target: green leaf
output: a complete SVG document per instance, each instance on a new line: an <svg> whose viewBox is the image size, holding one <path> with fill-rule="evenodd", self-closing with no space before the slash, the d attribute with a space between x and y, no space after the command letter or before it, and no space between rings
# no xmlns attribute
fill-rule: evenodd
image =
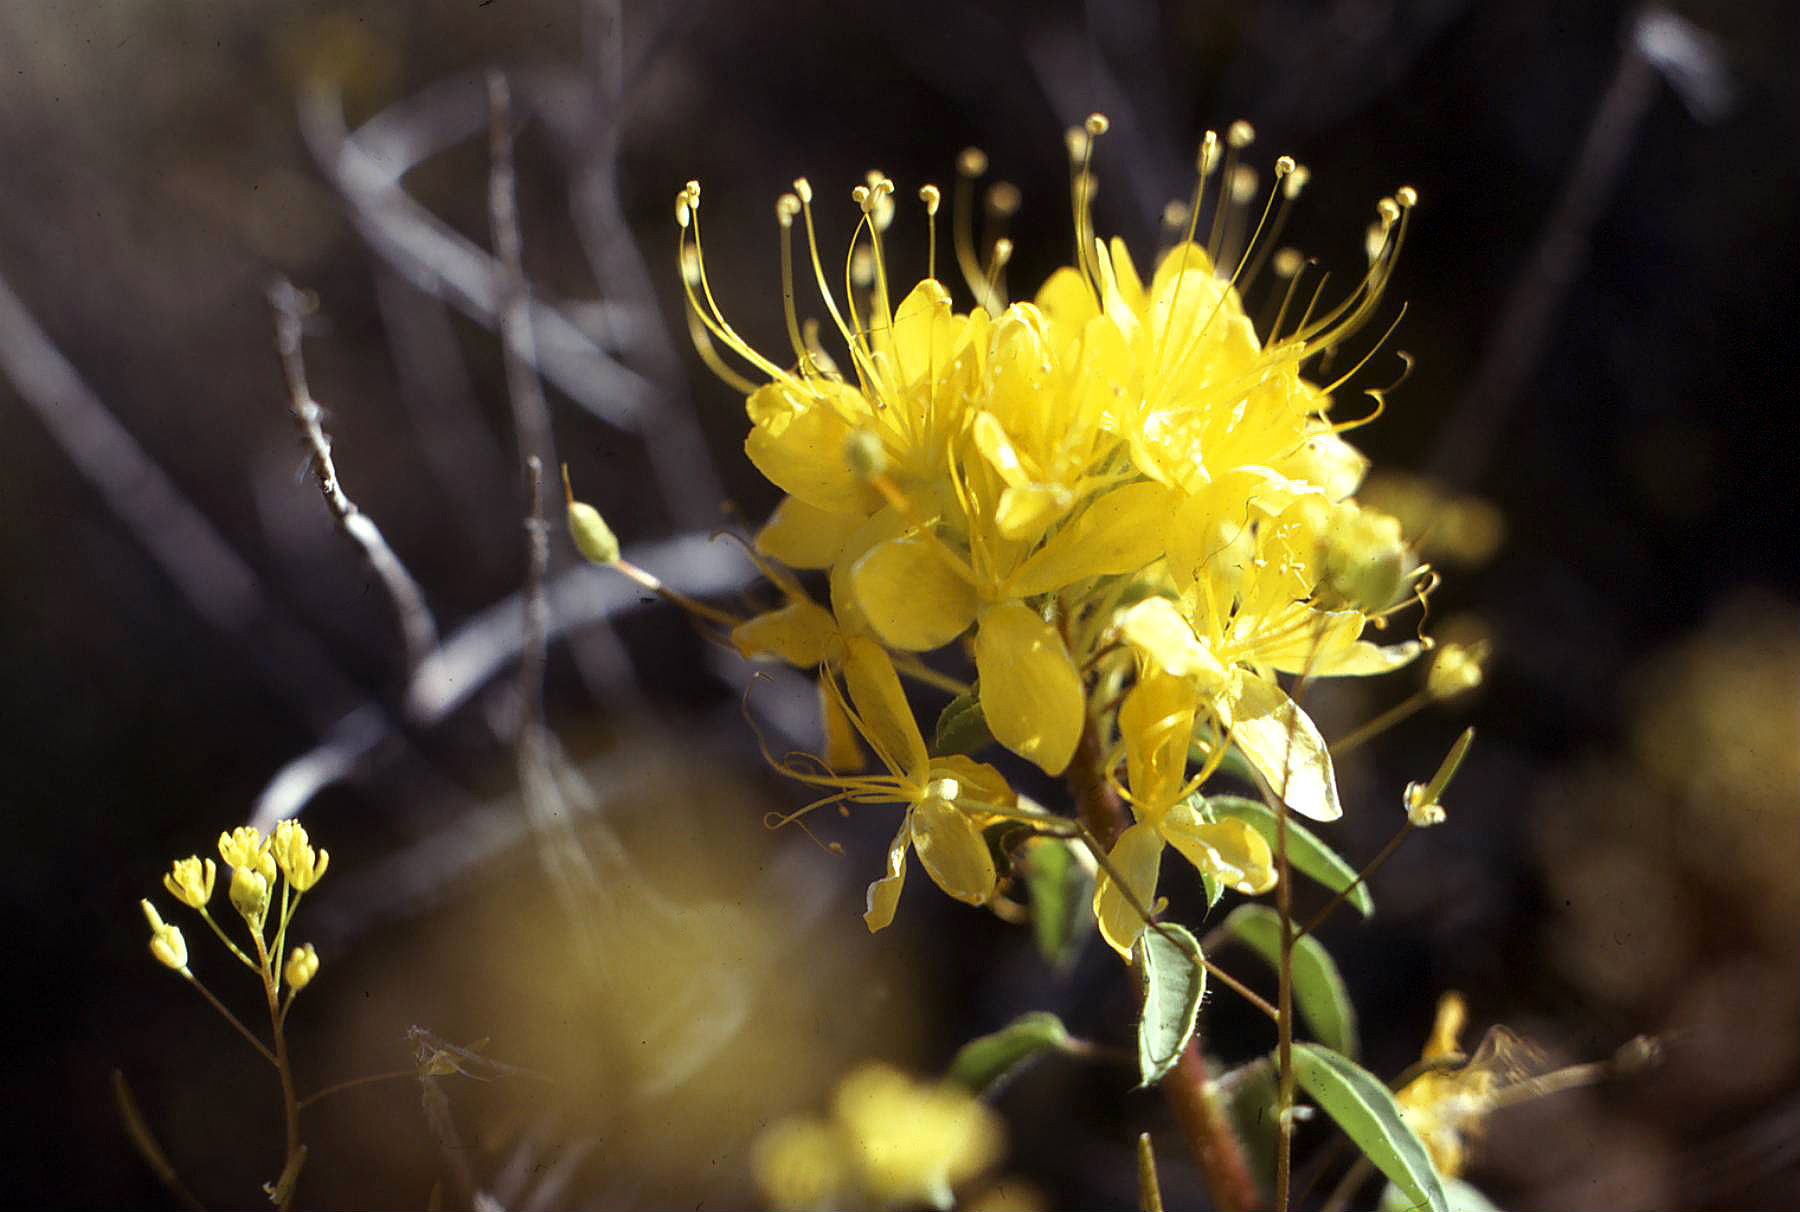
<svg viewBox="0 0 1800 1212"><path fill-rule="evenodd" d="M1355 1010L1335 962L1317 939L1309 935L1298 939L1292 951L1293 992L1301 1014L1316 1039L1352 1059L1358 1054L1358 1034ZM1275 970L1280 970L1280 915L1263 905L1245 904L1232 911L1223 924L1237 939L1252 948Z"/></svg>
<svg viewBox="0 0 1800 1212"><path fill-rule="evenodd" d="M1035 1011L1026 1013L998 1031L971 1040L958 1051L949 1070L949 1079L978 1094L984 1093L1016 1073L1027 1063L1047 1051L1070 1051L1071 1038L1059 1018L1050 1012Z"/></svg>
<svg viewBox="0 0 1800 1212"><path fill-rule="evenodd" d="M1207 908L1208 914L1214 908L1222 897L1225 887L1224 883L1216 876L1206 871L1200 871L1204 891L1207 899Z"/></svg>
<svg viewBox="0 0 1800 1212"><path fill-rule="evenodd" d="M957 695L941 712L936 723L931 751L935 756L974 755L994 742L976 692Z"/></svg>
<svg viewBox="0 0 1800 1212"><path fill-rule="evenodd" d="M1290 814L1288 825L1288 850L1290 866L1334 892L1341 892L1357 880L1357 871L1313 833L1295 821ZM1263 836L1273 850L1276 845L1277 821L1274 813L1261 801L1235 796L1206 796L1206 807L1217 817L1229 817L1243 821ZM1356 886L1346 899L1366 917L1372 915L1374 908L1372 897L1365 882Z"/></svg>
<svg viewBox="0 0 1800 1212"><path fill-rule="evenodd" d="M1066 839L1039 836L1028 839L1023 846L1022 870L1031 909L1033 930L1039 948L1046 961L1059 973L1069 970L1095 926L1092 905L1095 877L1091 860L1077 844Z"/></svg>
<svg viewBox="0 0 1800 1212"><path fill-rule="evenodd" d="M1375 1076L1342 1055L1313 1043L1296 1043L1293 1052L1294 1071L1301 1087L1337 1124L1372 1163L1396 1185L1414 1208L1448 1212L1449 1204L1445 1187L1424 1145L1403 1116L1388 1087Z"/></svg>
<svg viewBox="0 0 1800 1212"><path fill-rule="evenodd" d="M1265 1056L1221 1074L1215 1082L1215 1093L1223 1104L1245 1151L1250 1170L1266 1198L1273 1198L1269 1186L1277 1165L1279 1106L1278 1078L1274 1061Z"/></svg>
<svg viewBox="0 0 1800 1212"><path fill-rule="evenodd" d="M1200 946L1191 933L1179 925L1166 924L1144 930L1133 945L1133 958L1143 996L1143 1007L1138 1033L1140 1071L1144 1087L1156 1084L1174 1067L1194 1034L1199 1007L1205 991L1206 973L1199 962Z"/></svg>
<svg viewBox="0 0 1800 1212"><path fill-rule="evenodd" d="M1449 1212L1499 1212L1497 1206L1475 1187L1464 1180L1448 1177L1444 1182L1445 1191L1448 1201ZM1390 1183L1384 1187L1379 1207L1380 1212L1419 1212L1420 1206L1410 1201L1398 1187Z"/></svg>

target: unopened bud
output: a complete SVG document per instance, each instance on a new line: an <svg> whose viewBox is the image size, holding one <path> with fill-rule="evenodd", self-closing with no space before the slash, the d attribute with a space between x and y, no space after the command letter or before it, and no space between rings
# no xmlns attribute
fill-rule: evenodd
<svg viewBox="0 0 1800 1212"><path fill-rule="evenodd" d="M618 540L597 509L574 498L566 464L562 469L565 488L567 525L572 539L579 553L588 561L598 566L609 567L616 563L620 556L620 546Z"/></svg>
<svg viewBox="0 0 1800 1212"><path fill-rule="evenodd" d="M1443 823L1448 815L1440 803L1427 798L1428 786L1422 783L1412 782L1407 785L1404 795L1404 804L1408 821L1415 827L1430 827Z"/></svg>
<svg viewBox="0 0 1800 1212"><path fill-rule="evenodd" d="M150 948L152 955L160 962L171 969L180 972L187 972L188 955L184 937L180 929L163 921L154 906L147 899L140 902L144 913L152 929Z"/></svg>
<svg viewBox="0 0 1800 1212"><path fill-rule="evenodd" d="M1449 700L1478 688L1484 680L1484 667L1489 655L1489 646L1481 641L1470 645L1447 643L1440 647L1427 676L1427 691L1437 701Z"/></svg>
<svg viewBox="0 0 1800 1212"><path fill-rule="evenodd" d="M1321 571L1317 590L1327 607L1356 610L1370 615L1386 608L1398 597L1405 573L1406 551L1398 519L1345 501L1333 509L1322 536Z"/></svg>
<svg viewBox="0 0 1800 1212"><path fill-rule="evenodd" d="M241 866L234 869L229 895L232 905L254 929L259 932L271 900L270 882L259 871L247 866Z"/></svg>
<svg viewBox="0 0 1800 1212"><path fill-rule="evenodd" d="M319 969L319 960L312 944L308 943L293 948L284 968L284 977L292 990L297 992L305 987L313 980Z"/></svg>

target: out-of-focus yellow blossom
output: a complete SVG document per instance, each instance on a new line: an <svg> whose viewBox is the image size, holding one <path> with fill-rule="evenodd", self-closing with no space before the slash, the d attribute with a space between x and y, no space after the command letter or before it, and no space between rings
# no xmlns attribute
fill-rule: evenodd
<svg viewBox="0 0 1800 1212"><path fill-rule="evenodd" d="M1483 1133L1486 1117L1502 1103L1501 1092L1520 1081L1536 1058L1534 1049L1504 1028L1492 1027L1473 1056L1462 1066L1420 1074L1396 1095L1403 1114L1428 1149L1440 1173L1447 1178L1460 1177L1466 1164L1468 1148ZM1459 1040L1467 1020L1467 1006L1460 994L1450 992L1441 997L1432 1031L1421 1057L1428 1063L1460 1054Z"/></svg>
<svg viewBox="0 0 1800 1212"><path fill-rule="evenodd" d="M752 1150L753 1175L771 1207L786 1212L847 1206L893 1208L923 1205L944 1210L952 1207L955 1187L983 1173L998 1161L1004 1145L1003 1126L998 1116L974 1095L956 1086L919 1082L886 1065L870 1064L855 1070L841 1082L834 1098L831 1119L801 1118L782 1120L765 1131Z"/></svg>
<svg viewBox="0 0 1800 1212"><path fill-rule="evenodd" d="M1490 649L1487 643L1479 642L1471 645L1445 643L1438 649L1427 675L1427 691L1433 698L1441 701L1457 697L1478 688L1482 684Z"/></svg>
<svg viewBox="0 0 1800 1212"><path fill-rule="evenodd" d="M209 903L215 887L216 875L216 866L210 858L203 861L196 856L174 862L172 871L164 876L164 884L171 894L191 908L202 909Z"/></svg>
<svg viewBox="0 0 1800 1212"><path fill-rule="evenodd" d="M1199 870L1241 893L1253 895L1270 890L1277 878L1267 841L1246 823L1233 819L1212 823L1203 820L1187 798L1200 780L1187 781L1186 762L1192 739L1196 697L1189 680L1156 670L1140 678L1120 709L1119 722L1126 746L1130 803L1137 821L1120 834L1108 858L1133 895L1128 898L1106 870L1098 876L1093 901L1102 937L1124 956L1146 924L1138 908L1152 905L1164 848L1171 845Z"/></svg>
<svg viewBox="0 0 1800 1212"><path fill-rule="evenodd" d="M188 954L184 936L179 928L164 922L153 905L147 899L141 901L141 906L152 930L150 951L158 961L173 970L186 974L188 962Z"/></svg>
<svg viewBox="0 0 1800 1212"><path fill-rule="evenodd" d="M849 702L840 704L851 723L888 773L841 775L777 763L787 775L833 792L780 820L794 821L817 808L838 803L903 805L907 813L888 851L885 874L868 886L865 920L872 933L891 923L904 882L907 851L913 849L932 880L950 896L976 906L987 903L994 894L998 874L981 829L998 813L1010 812L1017 801L1003 777L992 767L963 756L930 757L888 654L876 643L863 637L846 637L843 676ZM827 680L833 694L842 696L835 678Z"/></svg>
<svg viewBox="0 0 1800 1212"><path fill-rule="evenodd" d="M283 820L277 826L271 845L271 851L281 872L296 892L303 893L313 888L326 871L329 864L329 853L322 850L316 851L309 841L306 831L296 820Z"/></svg>

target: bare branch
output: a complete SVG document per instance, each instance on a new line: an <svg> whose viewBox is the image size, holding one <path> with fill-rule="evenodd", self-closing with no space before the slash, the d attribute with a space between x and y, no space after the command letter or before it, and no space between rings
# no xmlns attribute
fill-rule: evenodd
<svg viewBox="0 0 1800 1212"><path fill-rule="evenodd" d="M196 615L237 646L266 685L305 718L318 735L325 735L357 692L319 638L277 607L256 574L112 414L45 334L4 281L0 279L0 369L74 465L167 576Z"/></svg>
<svg viewBox="0 0 1800 1212"><path fill-rule="evenodd" d="M277 347L290 393L290 411L307 445L322 496L343 533L355 543L394 607L403 638L407 682L437 644L438 629L418 583L395 553L376 524L346 493L336 470L330 440L322 427L323 412L309 390L301 347L305 298L284 278L277 278L268 291L274 313Z"/></svg>
<svg viewBox="0 0 1800 1212"><path fill-rule="evenodd" d="M536 477L541 480L543 467L556 465L550 411L536 372L537 358L516 202L510 92L504 75L495 69L487 74L490 167L488 190L489 223L496 253L495 288L506 380L519 458L526 465L538 462ZM530 506L534 518L541 524L541 501Z"/></svg>

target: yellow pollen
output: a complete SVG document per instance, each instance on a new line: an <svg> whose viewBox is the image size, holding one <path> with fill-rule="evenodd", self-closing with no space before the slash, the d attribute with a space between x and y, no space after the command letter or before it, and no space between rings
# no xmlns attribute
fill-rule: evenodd
<svg viewBox="0 0 1800 1212"><path fill-rule="evenodd" d="M799 177L793 183L793 189L802 204L810 204L813 197L813 191L807 178Z"/></svg>
<svg viewBox="0 0 1800 1212"><path fill-rule="evenodd" d="M927 184L920 187L918 194L919 198L926 207L928 215L933 216L937 214L941 201L941 192L935 185Z"/></svg>
<svg viewBox="0 0 1800 1212"><path fill-rule="evenodd" d="M1104 114L1096 112L1088 116L1084 124L1086 132L1091 136L1096 138L1105 134L1110 126L1109 120Z"/></svg>
<svg viewBox="0 0 1800 1212"><path fill-rule="evenodd" d="M1255 140L1255 132L1253 126L1247 121L1241 119L1232 123L1227 132L1227 141L1230 148L1240 150L1250 145Z"/></svg>
<svg viewBox="0 0 1800 1212"><path fill-rule="evenodd" d="M1275 160L1274 171L1278 178L1285 178L1297 170L1297 162L1290 156L1284 155Z"/></svg>
<svg viewBox="0 0 1800 1212"><path fill-rule="evenodd" d="M1220 157L1218 136L1215 131L1207 130L1203 137L1196 161L1197 170L1202 179L1208 177L1217 169Z"/></svg>

